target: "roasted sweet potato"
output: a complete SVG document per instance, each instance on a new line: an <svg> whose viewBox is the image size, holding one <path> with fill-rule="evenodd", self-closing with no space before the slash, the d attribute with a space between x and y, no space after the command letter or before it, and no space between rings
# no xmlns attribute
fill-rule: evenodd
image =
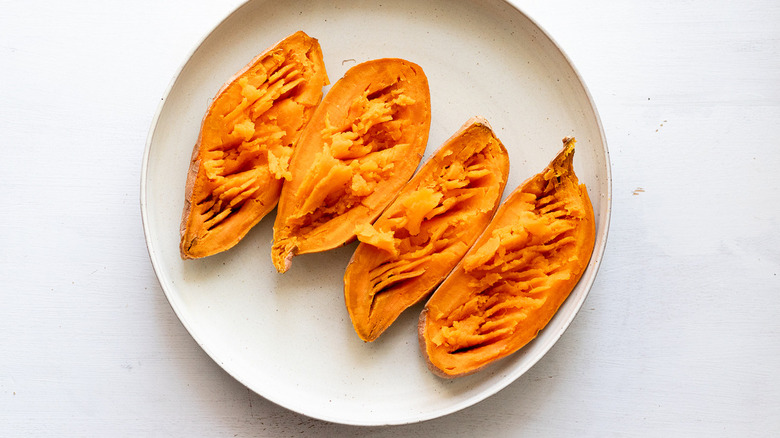
<svg viewBox="0 0 780 438"><path fill-rule="evenodd" d="M442 281L463 256L490 221L499 204L508 177L509 159L505 147L496 137L485 119L476 116L462 126L422 167L373 225L365 224L357 230L357 238L362 242L357 248L345 272L344 280L345 302L357 334L365 341L373 341L390 326L404 310L423 299Z"/></svg>
<svg viewBox="0 0 780 438"><path fill-rule="evenodd" d="M294 255L329 250L353 240L357 229L373 222L410 178L419 164L426 146L430 125L430 98L427 78L419 65L400 59L380 59L361 63L351 68L328 92L304 131L292 158L290 168L293 177L284 184L274 226L273 262L279 273L287 270Z"/></svg>
<svg viewBox="0 0 780 438"><path fill-rule="evenodd" d="M288 163L301 132L322 98L324 88L328 80L319 43L304 33L298 31L260 54L223 86L207 110L192 156L186 184L185 203L180 230L181 235L180 252L183 259L205 257L231 248L241 240L251 228L276 206L284 179L290 178Z"/></svg>
<svg viewBox="0 0 780 438"><path fill-rule="evenodd" d="M471 373L522 348L544 328L576 285L588 264L595 241L594 213L585 186L579 183L573 168L574 140L567 138L563 149L545 170L526 181L506 199L485 231L454 270L433 294L422 311L419 323L419 337L421 349L432 371L443 377L454 377Z"/></svg>

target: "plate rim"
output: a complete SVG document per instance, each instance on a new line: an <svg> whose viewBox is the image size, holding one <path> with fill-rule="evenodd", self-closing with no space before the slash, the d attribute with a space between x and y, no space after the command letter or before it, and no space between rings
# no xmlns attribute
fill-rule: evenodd
<svg viewBox="0 0 780 438"><path fill-rule="evenodd" d="M577 67L562 47L544 27L518 5L516 0L495 0L509 6L517 13L521 15L546 38L565 61L585 95L595 121L605 162L605 176L606 193L602 194L603 232L603 239L599 240L597 234L592 255L587 268L592 269L588 277L583 276L578 283L584 290L570 315L565 319L562 328L555 333L552 340L521 367L516 367L502 378L475 397L467 398L448 407L398 420L376 422L316 415L293 408L253 389L241 378L217 359L212 351L190 327L190 322L172 299L163 279L165 275L151 239L151 234L147 201L147 183L151 148L159 124L159 120L174 87L195 54L217 29L251 3L264 0L243 0L206 31L193 45L175 71L163 93L152 118L146 139L142 162L140 178L140 210L145 243L155 277L170 307L189 335L209 358L236 381L264 399L288 410L312 418L340 424L358 426L383 426L412 424L449 415L475 405L493 396L513 383L539 362L555 345L577 316L591 291L604 257L611 223L613 190L612 183L612 168L607 138L601 118L590 90Z"/></svg>

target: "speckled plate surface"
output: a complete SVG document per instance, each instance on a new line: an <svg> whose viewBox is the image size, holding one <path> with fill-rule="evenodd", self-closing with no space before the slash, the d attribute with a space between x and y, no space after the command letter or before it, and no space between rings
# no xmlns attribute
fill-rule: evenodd
<svg viewBox="0 0 780 438"><path fill-rule="evenodd" d="M577 314L593 283L604 251L610 214L611 181L607 146L595 107L578 74L562 51L534 22L509 3L497 0L405 0L383 1L336 0L327 2L250 0L225 19L196 48L171 85L153 122L144 157L141 186L141 208L149 254L161 285L176 315L202 348L233 377L268 400L311 417L344 424L373 425L412 423L450 414L485 399L519 378L552 347ZM565 135L578 138L574 169L588 188L596 213L597 237L594 255L581 281L546 329L523 350L479 373L455 380L442 380L429 372L418 348L416 326L421 304L408 310L377 342L364 344L353 331L344 303L342 275L356 244L324 253L296 257L289 272L278 275L269 260L274 212L252 230L241 243L229 251L200 260L181 261L178 251L179 229L187 167L205 109L222 84L257 54L298 29L320 40L331 83L356 63L383 57L401 57L421 65L428 77L431 89L432 121L427 156L474 114L486 117L510 153L511 166L506 195L553 159Z"/></svg>

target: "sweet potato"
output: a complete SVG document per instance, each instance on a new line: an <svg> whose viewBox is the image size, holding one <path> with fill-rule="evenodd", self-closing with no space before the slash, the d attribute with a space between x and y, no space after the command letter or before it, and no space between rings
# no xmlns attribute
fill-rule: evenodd
<svg viewBox="0 0 780 438"><path fill-rule="evenodd" d="M442 281L466 252L489 222L499 204L508 177L509 161L506 149L496 137L485 119L475 116L448 139L403 189L395 200L372 226L367 224L358 230L357 237L361 242L347 267L344 278L345 301L356 332L364 341L373 341L390 326L404 310L423 299Z"/></svg>
<svg viewBox="0 0 780 438"><path fill-rule="evenodd" d="M288 163L302 130L322 98L323 88L328 82L319 42L302 32L296 32L260 54L223 86L212 102L203 120L198 140L194 148L186 181L185 202L180 229L180 252L183 259L200 258L226 250L237 244L251 228L276 206L284 179L291 178Z"/></svg>
<svg viewBox="0 0 780 438"><path fill-rule="evenodd" d="M405 60L388 58L364 62L353 67L334 85L325 97L302 134L291 161L290 170L293 177L283 185L274 228L274 243L272 249L272 261L279 272L284 272L290 267L292 256L332 249L353 240L357 229L374 221L413 174L424 153L430 126L430 97L427 79L420 66Z"/></svg>
<svg viewBox="0 0 780 438"><path fill-rule="evenodd" d="M419 320L420 346L432 372L444 377L454 377L472 373L493 362L517 351L537 336L538 332L544 328L576 285L588 264L595 243L595 226L593 209L584 185L580 185L573 169L574 139L566 138L563 149L545 170L526 181L506 199L487 228L463 259L426 303Z"/></svg>

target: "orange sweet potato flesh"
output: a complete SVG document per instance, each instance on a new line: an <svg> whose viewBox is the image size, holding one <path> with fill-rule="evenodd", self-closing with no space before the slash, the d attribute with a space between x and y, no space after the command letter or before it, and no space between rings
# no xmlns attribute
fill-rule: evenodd
<svg viewBox="0 0 780 438"><path fill-rule="evenodd" d="M441 282L464 255L490 221L498 206L506 183L509 169L509 159L505 147L495 136L486 120L476 116L462 126L422 167L373 225L367 224L358 230L357 237L360 242L345 272L345 302L356 332L363 341L373 341L389 327L403 311L426 297Z"/></svg>
<svg viewBox="0 0 780 438"><path fill-rule="evenodd" d="M279 272L286 272L294 255L324 251L340 246L354 239L357 228L372 223L393 199L404 184L411 178L421 159L426 146L430 125L430 97L427 77L418 65L401 59L388 58L364 62L352 67L329 91L305 128L291 161L292 179L284 184L274 226L274 243L272 249L272 261Z"/></svg>
<svg viewBox="0 0 780 438"><path fill-rule="evenodd" d="M567 138L563 149L545 170L526 181L506 199L485 231L454 270L430 298L421 314L418 328L421 348L431 370L442 377L455 377L472 373L493 362L517 351L533 339L549 322L580 279L589 261L595 241L595 226L593 210L585 186L579 183L573 169L574 139Z"/></svg>
<svg viewBox="0 0 780 438"><path fill-rule="evenodd" d="M198 140L194 148L186 182L185 203L180 230L180 254L183 259L200 258L229 249L239 242L251 228L276 206L284 179L290 179L289 159L304 127L322 98L323 88L328 82L320 46L317 40L299 31L260 54L223 86L213 100L203 120Z"/></svg>

